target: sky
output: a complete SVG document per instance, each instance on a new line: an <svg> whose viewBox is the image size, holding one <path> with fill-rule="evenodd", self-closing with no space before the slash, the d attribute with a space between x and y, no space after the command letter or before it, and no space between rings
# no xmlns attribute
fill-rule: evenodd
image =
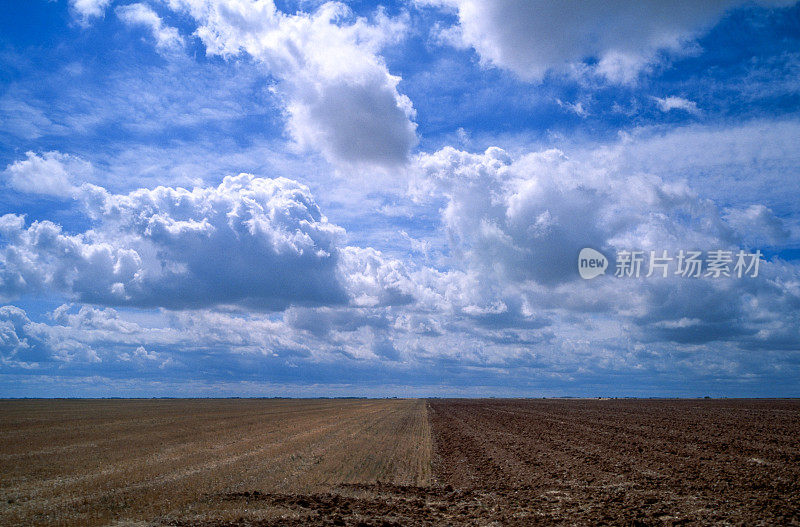
<svg viewBox="0 0 800 527"><path fill-rule="evenodd" d="M471 396L800 397L800 5L792 1L665 1L413 0L401 2L278 0L34 0L2 3L0 40L0 397Z"/></svg>

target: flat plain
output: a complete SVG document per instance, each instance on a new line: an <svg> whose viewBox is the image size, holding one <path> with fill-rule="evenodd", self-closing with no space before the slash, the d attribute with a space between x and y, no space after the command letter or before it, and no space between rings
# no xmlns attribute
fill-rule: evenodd
<svg viewBox="0 0 800 527"><path fill-rule="evenodd" d="M800 400L571 400L567 399L297 400L234 399L230 400L36 400L0 401L0 525L170 525L175 526L390 525L799 525L800 517Z"/></svg>
<svg viewBox="0 0 800 527"><path fill-rule="evenodd" d="M452 513L456 522L468 522L475 518L504 525L796 525L800 523L800 400L619 400L449 400L431 401L430 415L434 440L434 473L438 482L454 488Z"/></svg>
<svg viewBox="0 0 800 527"><path fill-rule="evenodd" d="M91 525L153 523L226 523L244 517L249 521L280 522L282 517L301 519L308 514L280 506L247 507L253 490L273 496L305 496L336 488L348 494L364 494L352 485L383 483L424 486L430 482L430 438L424 400L270 400L247 399L199 400L30 400L0 401L0 525Z"/></svg>

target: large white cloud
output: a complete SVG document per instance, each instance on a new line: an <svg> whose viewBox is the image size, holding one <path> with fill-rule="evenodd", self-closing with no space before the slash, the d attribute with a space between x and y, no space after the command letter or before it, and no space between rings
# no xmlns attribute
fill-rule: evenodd
<svg viewBox="0 0 800 527"><path fill-rule="evenodd" d="M116 306L167 307L171 314L164 331L147 331L105 309L54 310L52 326L27 324L28 343L47 357L73 361L109 360L100 349L115 349L118 356L154 367L173 357L165 351L171 345L188 352L226 349L293 357L285 360L336 362L337 354L349 360L420 364L447 360L484 367L571 368L589 358L612 369L649 368L664 360L672 345L688 356L714 343L736 353L753 350L790 353L800 326L794 315L800 306L798 266L779 262L763 262L760 279L733 281L670 279L625 280L609 278L584 283L576 273L577 251L586 245L610 252L628 248L660 250L734 248L744 242L789 236L781 219L764 206L718 208L682 183L630 169L630 158L609 147L571 157L556 149L515 155L494 146L481 154L448 148L419 157L413 168L415 205L439 211L445 252L432 258L442 270L405 263L371 248L347 247L343 230L327 221L306 187L288 179L265 179L245 174L227 178L218 186L190 190L162 187L115 195L97 186L83 185L79 193L93 222L90 230L72 233L49 221L28 222L19 215L5 215L0 222L2 296L61 293L77 301ZM211 311L221 306L285 311L283 315L228 315ZM19 343L26 339L21 331L7 332L9 355L22 365ZM189 339L171 334L166 328L194 335ZM590 351L574 352L588 342L596 347ZM623 140L618 149L635 148Z"/></svg>
<svg viewBox="0 0 800 527"><path fill-rule="evenodd" d="M7 166L3 173L5 184L18 191L31 194L38 194L62 198L68 198L76 193L76 182L85 181L92 171L91 164L76 157L54 151L39 155L33 152L26 152L26 159L17 161Z"/></svg>
<svg viewBox="0 0 800 527"><path fill-rule="evenodd" d="M46 221L27 224L20 215L2 216L2 235L7 245L2 249L2 290L7 296L27 290L52 289L70 294L81 300L103 304L184 307L223 304L246 304L264 308L278 308L293 303L341 303L347 300L336 274L343 229L329 223L319 210L307 188L287 179L266 179L244 174L226 178L218 187L187 189L160 187L117 196L99 187L83 186L84 198L97 223L92 230L68 235L59 225Z"/></svg>
<svg viewBox="0 0 800 527"><path fill-rule="evenodd" d="M667 2L659 0L603 0L550 2L545 0L433 0L420 3L446 5L457 10L459 25L445 32L450 41L474 48L485 62L510 70L527 80L541 80L548 70L582 65L587 59L596 60L595 71L614 82L630 82L653 61L660 50L678 51L718 20L726 10L745 3L741 0L701 0L690 2ZM761 2L772 5L790 5L794 0Z"/></svg>
<svg viewBox="0 0 800 527"><path fill-rule="evenodd" d="M679 183L666 183L661 178L640 174L614 175L614 165L596 160L592 163L574 161L558 150L548 150L515 158L494 146L481 155L447 148L421 158L420 168L424 175L417 192L441 192L448 200L442 214L442 222L459 255L481 272L490 271L512 281L532 280L546 285L576 279L575 260L581 248L589 246L601 248L634 244L636 249L670 249L681 243L693 248L718 242L731 243L731 230L720 220L714 205L697 197L689 188ZM688 224L678 220L687 217L693 220Z"/></svg>
<svg viewBox="0 0 800 527"><path fill-rule="evenodd" d="M779 262L762 262L759 278L726 279L646 278L648 257L642 268L642 279L619 279L609 276L586 283L577 274L577 255L583 247L594 247L612 258L609 274L614 273L614 256L620 250L667 251L674 256L681 250L737 250L743 243L764 242L767 236L789 236L781 221L764 206L752 206L744 210L720 210L712 201L701 198L683 183L666 181L650 174L626 172L622 158L602 154L573 160L557 149L514 156L494 146L483 153L467 153L449 147L419 158L419 177L412 188L415 199L444 200L440 218L449 243L451 265L465 274L447 273L460 282L461 297L450 295L449 302L460 313L490 327L511 329L544 324L580 336L585 313L593 313L596 334L607 332L609 338L624 340L635 333L636 339L696 344L737 338L755 347L768 348L785 333L797 334L799 325L792 314L798 301L797 267ZM445 291L443 283L432 289ZM769 318L769 329L762 323Z"/></svg>
<svg viewBox="0 0 800 527"><path fill-rule="evenodd" d="M106 305L160 307L178 309L225 305L271 310L294 305L328 305L385 306L411 303L416 292L414 282L402 263L382 255L379 251L345 246L345 230L327 221L307 187L287 178L268 179L244 174L227 177L216 187L142 189L126 194L114 194L88 183L73 191L83 203L94 227L84 232L69 233L52 221L27 222L24 216L10 213L0 217L0 298L13 298L25 293L58 292L80 301Z"/></svg>
<svg viewBox="0 0 800 527"><path fill-rule="evenodd" d="M276 89L284 97L288 115L288 130L298 145L320 150L330 159L344 163L390 166L402 164L417 141L413 107L410 100L396 90L400 78L390 74L379 52L383 45L400 37L404 26L402 20L390 19L379 12L372 23L360 17L353 20L349 9L342 3L326 3L313 13L286 14L278 10L271 0L169 0L172 7L189 13L198 23L196 34L204 43L209 54L231 57L244 52L261 62L278 81Z"/></svg>

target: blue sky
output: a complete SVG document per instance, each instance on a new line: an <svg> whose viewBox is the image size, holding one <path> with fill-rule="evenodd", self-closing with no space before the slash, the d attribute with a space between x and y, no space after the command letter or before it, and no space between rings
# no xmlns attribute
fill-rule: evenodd
<svg viewBox="0 0 800 527"><path fill-rule="evenodd" d="M468 395L473 396L797 396L800 364L800 5L793 2L577 2L434 0L389 3L244 0L38 0L9 3L0 19L0 366L0 396ZM757 277L613 276L619 251L717 251L763 253ZM592 280L580 279L577 256L587 246L609 257L610 271Z"/></svg>

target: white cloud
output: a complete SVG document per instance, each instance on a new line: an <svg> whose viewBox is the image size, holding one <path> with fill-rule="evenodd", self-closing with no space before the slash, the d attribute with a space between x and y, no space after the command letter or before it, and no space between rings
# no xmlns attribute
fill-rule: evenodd
<svg viewBox="0 0 800 527"><path fill-rule="evenodd" d="M581 248L589 246L604 248L616 243L634 242L642 249L673 246L677 238L688 244L693 234L687 227L673 223L672 217L685 209L703 214L703 204L684 186L666 184L658 178L645 176L610 177L613 171L609 166L593 166L573 161L556 149L530 154L514 159L503 150L494 147L481 154L472 154L448 148L421 158L421 169L449 201L441 214L443 225L456 250L476 271L501 275L504 280L519 281L531 280L551 284L576 279L575 259Z"/></svg>
<svg viewBox="0 0 800 527"><path fill-rule="evenodd" d="M798 267L762 261L760 280L693 280L672 276L666 279L630 280L605 277L589 283L578 278L576 263L580 248L593 247L612 257L620 250L667 251L674 256L680 249L737 249L743 241L788 235L780 221L766 207L756 204L744 210L720 211L714 203L697 195L684 183L626 170L621 157L597 155L571 159L558 149L513 156L495 146L480 155L447 148L419 158L418 179L411 188L417 200L431 199L437 205L442 197L441 222L448 241L453 270L437 280L431 292L446 298L444 304L490 328L521 327L545 323L578 339L586 312L593 312L594 332L605 326L611 340L624 338L625 332L635 331L637 339L697 343L740 338L756 347L766 347L785 331L796 332L796 323L786 315L800 298L794 285ZM773 320L776 328L757 340L755 335L765 317ZM676 323L684 319L696 321L690 326ZM445 283L455 279L455 290Z"/></svg>
<svg viewBox="0 0 800 527"><path fill-rule="evenodd" d="M69 0L73 10L83 24L87 24L90 18L103 16L106 9L111 2L111 0Z"/></svg>
<svg viewBox="0 0 800 527"><path fill-rule="evenodd" d="M98 308L84 305L79 307L78 312L73 312L73 304L62 304L49 314L49 318L60 325L89 330L100 330L109 331L121 335L128 335L141 331L141 327L137 324L123 320L119 315L117 311L111 308Z"/></svg>
<svg viewBox="0 0 800 527"><path fill-rule="evenodd" d="M156 47L161 50L166 51L175 51L183 48L184 42L177 29L166 25L156 12L152 10L149 6L139 3L135 3L118 7L115 11L118 17L124 22L129 25L138 25L143 26L150 30L156 42Z"/></svg>
<svg viewBox="0 0 800 527"><path fill-rule="evenodd" d="M426 258L431 250L431 245L428 240L418 239L413 237L403 230L399 231L403 239L407 240L409 243L412 251L418 253Z"/></svg>
<svg viewBox="0 0 800 527"><path fill-rule="evenodd" d="M413 107L409 99L397 91L399 78L390 74L378 52L382 46L401 37L404 24L402 20L391 19L379 12L372 23L361 17L346 23L352 17L349 9L341 3L326 3L312 14L300 13L289 15L279 12L271 0L243 1L171 0L170 6L187 11L199 24L196 34L204 43L208 53L228 57L237 55L243 51L264 64L269 72L279 80L277 89L284 99L288 114L288 130L299 147L319 150L331 160L344 163L389 166L402 164L417 141Z"/></svg>
<svg viewBox="0 0 800 527"><path fill-rule="evenodd" d="M188 189L163 187L142 189L126 194L111 194L102 188L85 183L79 193L94 223L93 228L82 233L66 234L61 226L49 221L35 221L28 225L24 217L10 213L0 217L0 236L6 243L0 250L0 297L11 298L27 292L59 292L79 301L108 305L180 308L232 305L268 310L283 309L290 305L356 305L373 306L410 303L414 289L403 265L372 250L344 246L344 229L328 222L307 187L285 178L268 179L242 174L226 177L218 187Z"/></svg>
<svg viewBox="0 0 800 527"><path fill-rule="evenodd" d="M92 165L74 156L53 151L40 155L30 152L26 152L26 159L15 162L7 166L3 173L6 184L18 191L26 193L46 195L61 198L73 196L76 191L76 183L83 181L92 173Z"/></svg>
<svg viewBox="0 0 800 527"><path fill-rule="evenodd" d="M8 89L0 100L0 122L4 132L11 134L29 141L37 139L48 133L64 134L70 131L67 127L53 122L47 115L47 111L40 107L36 107L23 100L20 93L14 93L15 89Z"/></svg>
<svg viewBox="0 0 800 527"><path fill-rule="evenodd" d="M449 6L457 11L459 22L457 29L445 29L448 41L456 39L463 45L474 48L484 62L508 69L527 80L540 81L550 69L568 69L590 58L597 61L594 71L612 82L627 83L635 81L637 75L652 63L660 50L680 51L692 40L718 20L727 9L743 4L742 0L705 0L678 4L656 0L604 0L553 2L537 0L430 0L419 3ZM778 1L762 3L786 6L794 2Z"/></svg>
<svg viewBox="0 0 800 527"><path fill-rule="evenodd" d="M586 163L613 161L623 173L649 173L670 181L685 181L699 194L725 207L746 208L751 205L754 196L782 217L797 212L797 200L793 198L800 192L800 179L786 174L800 174L800 156L795 146L800 140L800 123L796 120L780 120L766 119L732 123L727 125L693 125L669 129L639 130L610 145L599 147L592 145L576 148L572 156Z"/></svg>
<svg viewBox="0 0 800 527"><path fill-rule="evenodd" d="M0 216L0 297L19 300L29 313L12 306L0 307L0 354L4 365L35 369L50 361L60 370L98 362L121 365L111 376L192 365L178 376L224 371L227 376L277 379L293 367L304 379L328 381L354 365L367 364L353 376L366 379L376 360L400 365L398 376L445 375L457 382L515 379L523 385L561 377L591 382L594 374L613 371L617 380L638 372L671 374L732 371L752 360L796 374L800 272L795 262L764 261L761 279L751 281L578 279L574 262L579 247L662 249L735 247L785 243L791 236L797 190L797 122L739 123L724 130L714 126L633 131L611 146L525 152L525 147L471 153L450 148L422 155L413 166L416 204L408 204L380 183L332 182L316 156L293 157L263 145L239 149L234 134L215 142L223 133L199 142L165 125L200 129L244 115L269 117L274 100L242 87L265 84L252 68L210 60L200 69L219 68L212 76L195 75L180 59L155 74L141 70L103 84L111 95L95 99L87 115L82 83L70 91L75 104L39 99L33 81L27 91L14 86L0 104L7 132L30 138L119 127L143 135L174 138L163 146L142 145L92 159L97 166L112 165L109 174L90 174L91 166L61 152L31 153L2 172L9 189L34 194L83 198L90 221L76 218L80 211L57 209L64 225L12 214ZM271 2L171 0L170 5L193 18L208 54L262 63L286 112L287 131L298 145L319 150L336 163L400 165L415 145L414 110L380 56L382 48L400 38L406 19L356 18L341 4L328 4L312 13L282 14ZM660 49L680 50L729 3L693 5L694 19L666 16L638 27L625 23L629 4L611 4L607 14L595 2L569 13L562 7L553 25L514 16L542 4L455 2L479 13L442 33L460 45L473 45L487 61L535 81L552 68L590 72L627 83L656 60ZM181 36L144 3L118 7L120 20L147 29L163 51L181 46ZM349 247L342 229L328 221L308 188L292 180L241 175L218 180L241 170L271 174L301 174L346 224L358 227L359 244L383 248ZM651 110L700 112L694 102L677 97L650 100ZM558 100L564 110L586 116L592 98ZM564 27L576 21L589 27L598 37L584 42ZM51 311L47 324L35 322L40 300L65 304ZM458 130L462 148L485 141ZM662 8L645 2L642 11L651 16ZM396 259L410 248L423 258ZM110 187L80 186L88 177ZM168 88L157 93L145 88L155 83ZM47 213L37 204L35 218Z"/></svg>
<svg viewBox="0 0 800 527"><path fill-rule="evenodd" d="M407 304L413 302L416 286L402 263L396 260L384 257L380 252L370 248L364 249L352 247L348 247L343 250L341 272L342 280L351 295L353 304L360 307L371 307L389 305Z"/></svg>
<svg viewBox="0 0 800 527"><path fill-rule="evenodd" d="M57 361L63 363L94 363L101 362L98 354L89 346L72 338L52 338L49 326L31 321L25 311L14 306L1 306L0 311L0 362L5 366L11 365L28 369L35 369L41 367L42 363Z"/></svg>
<svg viewBox="0 0 800 527"><path fill-rule="evenodd" d="M783 221L774 214L772 210L761 204L755 204L743 209L730 208L725 210L724 218L741 236L744 241L750 246L759 247L763 245L771 245L784 242L788 239L790 234Z"/></svg>
<svg viewBox="0 0 800 527"><path fill-rule="evenodd" d="M1 289L7 296L24 289L62 291L81 300L105 304L180 307L225 304L247 304L263 308L282 307L290 303L346 303L346 295L337 282L336 273L342 229L327 222L306 187L286 179L264 179L245 174L225 178L218 187L189 190L161 187L151 190L139 190L126 195L113 195L98 187L84 186L84 198L97 223L91 231L72 235L64 233L61 227L45 220L26 225L20 216L2 216L2 236L8 241L2 252Z"/></svg>
<svg viewBox="0 0 800 527"><path fill-rule="evenodd" d="M585 108L583 107L583 103L579 101L574 103L564 102L560 99L556 99L557 104L561 107L581 117L585 117L589 115Z"/></svg>
<svg viewBox="0 0 800 527"><path fill-rule="evenodd" d="M665 113L675 109L682 110L695 115L701 114L700 110L695 102L680 97L672 96L667 96L669 97L661 98L653 97L654 103L655 101L661 111Z"/></svg>

